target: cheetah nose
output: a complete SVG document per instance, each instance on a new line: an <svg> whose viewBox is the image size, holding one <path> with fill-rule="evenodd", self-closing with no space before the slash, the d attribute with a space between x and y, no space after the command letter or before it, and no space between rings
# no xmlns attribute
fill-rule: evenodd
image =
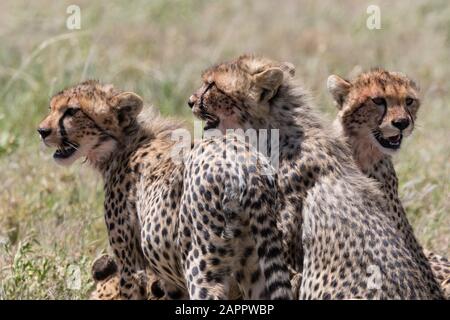
<svg viewBox="0 0 450 320"><path fill-rule="evenodd" d="M188 101L188 104L191 109L193 108L195 104L196 98L194 95L191 95Z"/></svg>
<svg viewBox="0 0 450 320"><path fill-rule="evenodd" d="M37 130L40 135L42 138L43 139L44 139L51 134L51 129L47 128L38 128Z"/></svg>
<svg viewBox="0 0 450 320"><path fill-rule="evenodd" d="M405 129L409 126L410 122L409 119L405 118L400 118L402 119L394 120L392 121L392 125L400 130L404 130Z"/></svg>

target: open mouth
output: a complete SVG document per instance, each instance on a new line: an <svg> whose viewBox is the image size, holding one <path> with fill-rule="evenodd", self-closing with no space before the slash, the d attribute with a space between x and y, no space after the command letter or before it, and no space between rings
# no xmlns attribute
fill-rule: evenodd
<svg viewBox="0 0 450 320"><path fill-rule="evenodd" d="M220 122L220 119L208 113L204 112L202 112L200 116L203 121L204 119L205 123L204 130L214 129L218 127Z"/></svg>
<svg viewBox="0 0 450 320"><path fill-rule="evenodd" d="M375 134L374 132L374 136L378 142L379 142L382 147L395 150L400 148L403 136L404 135L400 134L386 138L382 137L381 133L380 132L376 132Z"/></svg>
<svg viewBox="0 0 450 320"><path fill-rule="evenodd" d="M72 156L78 149L78 145L77 145L74 143L68 141L64 141L62 145L56 150L53 156L56 159L66 159Z"/></svg>

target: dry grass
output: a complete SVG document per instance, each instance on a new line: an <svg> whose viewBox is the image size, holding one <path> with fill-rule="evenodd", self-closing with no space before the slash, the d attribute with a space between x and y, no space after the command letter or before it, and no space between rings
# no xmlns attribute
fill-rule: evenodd
<svg viewBox="0 0 450 320"><path fill-rule="evenodd" d="M335 114L325 88L326 77L332 72L346 76L361 69L379 66L404 72L419 80L423 89L424 101L420 115L419 125L413 137L408 140L396 162L401 182L401 194L417 234L424 245L442 254L450 255L450 199L449 194L450 160L449 118L450 90L448 85L450 76L450 6L446 0L426 1L379 1L382 18L382 30L366 29L366 9L373 1L229 1L143 1L77 1L81 8L82 24L80 32L65 29L66 7L73 1L0 1L0 37L2 41L0 52L0 179L2 186L0 197L0 298L85 298L90 286L89 267L93 257L107 248L102 212L103 198L100 179L89 169L78 165L70 169L58 167L53 163L48 151L41 151L35 129L40 119L46 114L49 96L57 90L86 78L97 78L129 90L135 90L164 113L192 119L185 102L191 92L199 83L199 73L210 64L247 52L254 52L293 62L297 67L297 74L314 93L317 105L331 117ZM80 291L66 288L67 266L76 264L81 267L82 285Z"/></svg>

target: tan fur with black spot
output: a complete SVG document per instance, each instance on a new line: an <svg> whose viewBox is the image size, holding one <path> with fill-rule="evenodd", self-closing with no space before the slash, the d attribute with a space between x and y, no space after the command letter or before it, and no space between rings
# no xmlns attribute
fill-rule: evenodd
<svg viewBox="0 0 450 320"><path fill-rule="evenodd" d="M409 223L404 209L398 194L398 180L391 156L400 150L402 139L408 136L413 132L418 110L420 106L418 85L408 77L398 72L391 72L380 69L375 69L359 75L350 81L344 79L336 75L328 77L328 88L339 111L335 123L339 133L349 144L353 151L354 159L365 175L378 182L391 217L392 223L406 238L410 247L417 252L417 259L429 265L437 282L441 284L442 289L447 299L450 288L446 288L445 281L450 278L450 264L447 259L426 250L424 252L414 235L413 229ZM380 144L380 138L385 138L390 136L399 137L398 143L389 148ZM394 125L403 123L405 127L400 129ZM381 106L378 102L385 102Z"/></svg>
<svg viewBox="0 0 450 320"><path fill-rule="evenodd" d="M203 84L191 97L189 103L197 117L206 121L206 128L216 128L223 131L230 128L251 129L278 129L280 147L278 172L279 196L279 226L283 232L287 257L294 273L302 273L300 299L425 299L442 298L440 288L433 278L431 270L418 255L417 251L409 246L408 238L399 235L386 210L382 196L376 183L361 173L354 160L350 149L337 135L334 130L324 123L311 107L308 95L293 79L293 65L248 55L230 62L217 65L205 71L202 76ZM374 281L374 275L380 275L383 281Z"/></svg>
<svg viewBox="0 0 450 320"><path fill-rule="evenodd" d="M126 299L148 299L147 287L141 284L149 278L149 272L158 278L168 299L225 299L234 297L233 288L238 286L244 298L259 299L287 299L291 297L289 275L281 253L281 237L276 227L276 178L266 174L270 165L265 157L260 157L243 141L231 137L226 142L222 137L205 139L195 144L193 149L178 157L178 140L172 137L173 133L188 132L176 121L163 119L154 112L143 112L143 100L136 94L115 89L110 85L103 85L95 81L86 81L58 93L51 99L49 115L41 122L38 130L45 145L58 148L53 157L58 163L68 165L83 157L103 176L105 195L105 217L110 245L118 265L120 297ZM256 157L258 161L234 161L227 156L229 147L239 159L250 159Z"/></svg>

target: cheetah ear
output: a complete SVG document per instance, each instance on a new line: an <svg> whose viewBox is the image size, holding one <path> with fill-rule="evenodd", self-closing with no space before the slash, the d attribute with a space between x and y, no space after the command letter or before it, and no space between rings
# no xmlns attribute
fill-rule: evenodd
<svg viewBox="0 0 450 320"><path fill-rule="evenodd" d="M101 256L95 260L92 266L92 275L94 280L96 281L100 281L104 280L118 272L118 267L114 259L110 256L106 254Z"/></svg>
<svg viewBox="0 0 450 320"><path fill-rule="evenodd" d="M342 109L343 104L349 92L351 87L351 83L348 81L336 75L330 75L327 80L327 86L328 90L331 94L338 109Z"/></svg>
<svg viewBox="0 0 450 320"><path fill-rule="evenodd" d="M141 97L136 94L132 92L125 92L117 94L110 99L110 104L114 107L117 112L117 116L118 120L120 126L125 127L129 125L137 116L141 111L143 107L143 101Z"/></svg>
<svg viewBox="0 0 450 320"><path fill-rule="evenodd" d="M283 71L287 73L292 77L296 76L295 75L295 67L292 63L288 62L283 62L280 66L280 67Z"/></svg>
<svg viewBox="0 0 450 320"><path fill-rule="evenodd" d="M263 101L267 101L271 99L275 95L283 80L283 72L281 68L273 67L275 68L270 68L255 75L255 81L258 86L262 89L260 100Z"/></svg>

